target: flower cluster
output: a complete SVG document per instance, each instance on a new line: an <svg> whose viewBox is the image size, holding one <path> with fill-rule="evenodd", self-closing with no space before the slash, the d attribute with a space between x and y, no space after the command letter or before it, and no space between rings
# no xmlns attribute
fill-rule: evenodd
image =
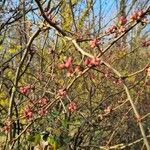
<svg viewBox="0 0 150 150"><path fill-rule="evenodd" d="M61 97L64 97L68 94L67 93L66 89L59 89L58 91L58 95Z"/></svg>
<svg viewBox="0 0 150 150"><path fill-rule="evenodd" d="M101 45L101 41L99 39L95 38L91 40L90 43L90 47L93 48L99 45L100 43Z"/></svg>
<svg viewBox="0 0 150 150"><path fill-rule="evenodd" d="M29 107L31 106L27 106L26 108L25 106L24 113L23 111L24 116L27 120L32 119L33 115L33 110Z"/></svg>
<svg viewBox="0 0 150 150"><path fill-rule="evenodd" d="M42 108L38 111L38 114L42 117L48 113L48 111L46 109Z"/></svg>
<svg viewBox="0 0 150 150"><path fill-rule="evenodd" d="M143 10L139 10L134 12L133 13L130 17L131 22L132 21L136 21L142 19L144 17L144 13Z"/></svg>
<svg viewBox="0 0 150 150"><path fill-rule="evenodd" d="M68 109L71 113L72 112L76 111L77 107L77 104L74 102L70 102L68 105Z"/></svg>
<svg viewBox="0 0 150 150"><path fill-rule="evenodd" d="M4 125L3 130L6 134L10 131L12 123L12 121L10 121L9 119L5 121Z"/></svg>
<svg viewBox="0 0 150 150"><path fill-rule="evenodd" d="M45 97L43 97L38 100L38 104L42 107L48 103L48 99Z"/></svg>
<svg viewBox="0 0 150 150"><path fill-rule="evenodd" d="M117 25L113 25L105 31L106 34L110 34L115 33L118 31L120 33L125 32L126 31L126 27L125 26L127 22L127 20L125 16L120 16L119 18L118 16L118 21Z"/></svg>
<svg viewBox="0 0 150 150"><path fill-rule="evenodd" d="M20 87L19 92L20 90L20 93L24 94L28 94L33 87L30 85L26 85L28 86Z"/></svg>
<svg viewBox="0 0 150 150"><path fill-rule="evenodd" d="M117 29L117 26L115 25L113 25L105 31L106 34L110 34L114 33Z"/></svg>
<svg viewBox="0 0 150 150"><path fill-rule="evenodd" d="M83 36L81 32L77 32L74 34L77 38L78 39L83 39Z"/></svg>
<svg viewBox="0 0 150 150"><path fill-rule="evenodd" d="M128 21L126 17L122 15L123 16L118 17L118 20L117 25L113 25L105 31L106 34L110 34L118 32L119 33L125 32L126 31L126 27L127 21ZM134 11L133 14L132 13L129 20L132 21L137 21L139 20L143 23L147 23L147 19L143 10L142 9L140 10Z"/></svg>
<svg viewBox="0 0 150 150"><path fill-rule="evenodd" d="M89 67L96 66L100 65L100 59L96 57L92 57L94 58L86 58L84 62L85 65Z"/></svg>
<svg viewBox="0 0 150 150"><path fill-rule="evenodd" d="M72 57L70 57L66 59L64 63L60 64L59 67L61 69L66 69L64 68L68 69L72 67L73 60Z"/></svg>
<svg viewBox="0 0 150 150"><path fill-rule="evenodd" d="M67 77L73 76L75 74L73 73L81 74L82 73L81 68L81 66L79 65L75 66L75 69L73 66L73 58L72 57L68 57L64 62L65 63L59 64L59 68L62 69L66 69L67 71Z"/></svg>
<svg viewBox="0 0 150 150"><path fill-rule="evenodd" d="M127 22L127 20L125 16L120 16L118 19L118 32L121 33L126 31L126 27L125 26Z"/></svg>
<svg viewBox="0 0 150 150"><path fill-rule="evenodd" d="M127 22L127 20L125 16L120 16L118 19L118 26L124 26Z"/></svg>

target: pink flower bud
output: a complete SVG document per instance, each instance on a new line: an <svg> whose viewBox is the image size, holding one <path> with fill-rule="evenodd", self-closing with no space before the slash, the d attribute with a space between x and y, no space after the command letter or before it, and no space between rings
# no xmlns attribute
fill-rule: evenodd
<svg viewBox="0 0 150 150"><path fill-rule="evenodd" d="M25 108L23 114L24 112L24 117L28 120L32 118L33 117L33 113L32 109L28 106Z"/></svg>
<svg viewBox="0 0 150 150"><path fill-rule="evenodd" d="M38 114L42 117L48 113L49 112L45 109L40 109L38 112Z"/></svg>
<svg viewBox="0 0 150 150"><path fill-rule="evenodd" d="M127 20L125 16L120 16L118 20L119 25L121 25L121 26L126 24L127 22Z"/></svg>
<svg viewBox="0 0 150 150"><path fill-rule="evenodd" d="M77 104L75 102L71 102L68 104L68 108L70 112L72 112L76 111L77 107Z"/></svg>
<svg viewBox="0 0 150 150"><path fill-rule="evenodd" d="M67 93L65 89L59 89L58 94L58 95L62 97L66 96Z"/></svg>
<svg viewBox="0 0 150 150"><path fill-rule="evenodd" d="M99 40L95 38L91 40L90 43L90 47L93 48L100 44L100 40Z"/></svg>
<svg viewBox="0 0 150 150"><path fill-rule="evenodd" d="M41 107L42 106L46 105L48 102L47 98L44 97L40 99L39 98L38 103Z"/></svg>
<svg viewBox="0 0 150 150"><path fill-rule="evenodd" d="M68 68L72 65L72 61L73 61L72 57L69 57L65 62L65 67Z"/></svg>

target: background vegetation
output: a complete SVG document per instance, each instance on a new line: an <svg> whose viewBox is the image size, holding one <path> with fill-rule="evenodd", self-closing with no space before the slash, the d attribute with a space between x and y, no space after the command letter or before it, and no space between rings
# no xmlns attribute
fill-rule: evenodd
<svg viewBox="0 0 150 150"><path fill-rule="evenodd" d="M150 39L149 35L150 29L150 0L111 0L111 2L106 0L2 0L0 3L0 131L0 149L9 150L11 149L16 150L62 150L66 149L71 150L94 150L98 149L107 150L113 149L150 150Z"/></svg>

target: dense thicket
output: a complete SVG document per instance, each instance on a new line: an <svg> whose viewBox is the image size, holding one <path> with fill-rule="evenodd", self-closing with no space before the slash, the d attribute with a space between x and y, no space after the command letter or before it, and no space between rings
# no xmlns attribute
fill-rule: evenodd
<svg viewBox="0 0 150 150"><path fill-rule="evenodd" d="M9 150L11 149L16 150L44 150L49 149L56 150L62 150L66 149L71 150L94 150L99 149L106 150L113 149L150 150L150 35L150 0L110 0L10 0L2 0L0 3L0 130L0 149Z"/></svg>

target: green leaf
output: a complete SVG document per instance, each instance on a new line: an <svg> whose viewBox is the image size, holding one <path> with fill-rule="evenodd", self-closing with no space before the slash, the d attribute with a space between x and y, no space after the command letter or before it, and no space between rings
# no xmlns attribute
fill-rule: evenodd
<svg viewBox="0 0 150 150"><path fill-rule="evenodd" d="M59 114L59 112L57 111L53 111L52 114L53 117L57 117Z"/></svg>
<svg viewBox="0 0 150 150"><path fill-rule="evenodd" d="M47 142L48 140L49 144L53 144L55 142L54 137L50 136L49 135Z"/></svg>
<svg viewBox="0 0 150 150"><path fill-rule="evenodd" d="M68 121L65 119L64 118L61 122L63 127L66 128L68 124Z"/></svg>
<svg viewBox="0 0 150 150"><path fill-rule="evenodd" d="M57 143L54 138L55 137L49 136L47 142L48 140L48 142L53 148L53 150L56 150L57 146Z"/></svg>
<svg viewBox="0 0 150 150"><path fill-rule="evenodd" d="M35 137L35 139L34 143L36 143L36 144L40 142L41 138L41 135L40 134L36 134Z"/></svg>
<svg viewBox="0 0 150 150"><path fill-rule="evenodd" d="M65 139L63 141L67 144L71 141L72 137L71 136L67 136L63 138Z"/></svg>
<svg viewBox="0 0 150 150"><path fill-rule="evenodd" d="M3 50L4 46L3 48L3 45L0 45L0 51Z"/></svg>
<svg viewBox="0 0 150 150"><path fill-rule="evenodd" d="M41 135L40 134L36 134L34 135L29 135L28 137L28 141L35 144L39 143L41 139Z"/></svg>
<svg viewBox="0 0 150 150"><path fill-rule="evenodd" d="M16 53L16 49L12 48L11 48L7 51L12 54Z"/></svg>
<svg viewBox="0 0 150 150"><path fill-rule="evenodd" d="M30 142L34 142L35 138L35 136L33 135L29 135L28 138L29 143Z"/></svg>

